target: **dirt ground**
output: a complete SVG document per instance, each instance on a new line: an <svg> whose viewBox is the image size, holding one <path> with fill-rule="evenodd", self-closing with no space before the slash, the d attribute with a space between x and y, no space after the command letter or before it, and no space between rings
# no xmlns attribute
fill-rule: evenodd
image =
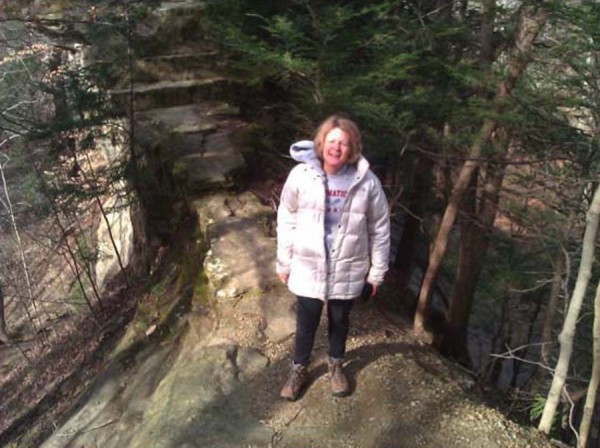
<svg viewBox="0 0 600 448"><path fill-rule="evenodd" d="M351 331L349 336L345 369L351 384L352 394L345 398L335 398L330 395L326 364L327 349L326 332L326 317L322 320L311 366L311 382L299 400L292 403L279 401L278 394L288 372L293 338L264 350L270 360L270 368L249 381L251 407L246 411L261 416L262 421L273 431L272 446L393 447L457 448L470 447L520 447L539 448L551 446L547 439L536 432L534 428L520 426L498 410L489 405L473 379L459 367L441 357L429 347L418 342L413 336L408 322L392 314L374 299L373 303L359 304L353 310Z"/></svg>

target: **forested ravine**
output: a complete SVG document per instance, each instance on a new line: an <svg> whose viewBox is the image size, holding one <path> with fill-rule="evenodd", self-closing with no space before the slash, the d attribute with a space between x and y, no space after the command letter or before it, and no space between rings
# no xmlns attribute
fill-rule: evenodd
<svg viewBox="0 0 600 448"><path fill-rule="evenodd" d="M308 447L562 447L593 448L599 439L593 412L593 375L599 368L592 355L592 299L582 282L597 275L593 260L596 209L593 205L597 143L595 98L593 81L597 34L590 18L600 16L595 2L435 0L320 1L182 0L141 2L20 0L0 7L0 176L2 180L0 254L0 445L10 447ZM275 276L276 213L281 185L292 165L286 149L293 140L309 138L322 117L342 110L361 123L366 155L384 187L392 210L392 266L376 298L354 306L346 362L352 393L344 399L331 396L327 375L327 316L322 317L307 389L296 402L281 401L278 393L289 371L295 326L295 298ZM554 405L547 397L555 362L570 333L558 321L568 313L579 325L571 369L564 363ZM592 429L582 443L576 432L587 423Z"/></svg>

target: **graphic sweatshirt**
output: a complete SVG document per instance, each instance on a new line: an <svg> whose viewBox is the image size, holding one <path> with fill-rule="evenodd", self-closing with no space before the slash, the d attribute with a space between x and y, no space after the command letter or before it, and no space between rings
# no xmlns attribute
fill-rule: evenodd
<svg viewBox="0 0 600 448"><path fill-rule="evenodd" d="M290 148L290 153L293 159L299 162L309 163L313 166L326 177L325 230L325 245L328 253L330 252L336 229L339 222L348 192L356 175L357 169L355 165L346 165L335 174L328 174L324 173L321 163L314 152L314 143L309 140L303 140L293 144Z"/></svg>

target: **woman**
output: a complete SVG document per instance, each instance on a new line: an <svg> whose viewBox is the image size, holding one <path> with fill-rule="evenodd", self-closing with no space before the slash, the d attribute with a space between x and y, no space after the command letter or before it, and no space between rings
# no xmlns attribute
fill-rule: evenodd
<svg viewBox="0 0 600 448"><path fill-rule="evenodd" d="M282 192L278 214L277 275L297 297L297 311L295 349L291 373L281 392L281 397L292 401L297 399L308 379L308 365L323 306L327 303L329 350L329 370L332 394L343 397L349 393L349 385L342 368L349 326L349 314L355 299L360 296L366 283L372 287L371 295L375 295L388 268L390 227L387 201L379 181L369 168L369 164L362 154L361 136L357 124L346 118L335 115L328 118L319 126L314 141L300 141L290 148L291 156L300 163L291 170Z"/></svg>

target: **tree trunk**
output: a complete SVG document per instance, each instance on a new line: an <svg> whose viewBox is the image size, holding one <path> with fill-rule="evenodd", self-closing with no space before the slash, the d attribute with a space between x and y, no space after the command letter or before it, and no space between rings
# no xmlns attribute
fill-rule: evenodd
<svg viewBox="0 0 600 448"><path fill-rule="evenodd" d="M490 241L489 235L493 227L498 207L501 187L505 171L504 160L496 163L489 162L486 172L479 205L476 209L478 213L473 213L472 220L464 224L461 234L463 242L456 281L450 303L450 307L443 345L443 350L451 356L462 362L468 362L469 358L467 346L467 333L470 313L477 284L483 267L483 263ZM462 232L466 233L463 239Z"/></svg>
<svg viewBox="0 0 600 448"><path fill-rule="evenodd" d="M0 344L5 344L9 342L9 339L6 327L5 315L4 302L4 297L2 287L0 283Z"/></svg>
<svg viewBox="0 0 600 448"><path fill-rule="evenodd" d="M550 345L552 338L552 331L555 325L555 319L559 305L561 295L563 280L567 266L567 255L565 251L564 244L568 240L575 218L575 213L571 212L567 221L558 249L555 262L550 294L544 315L541 331L541 336L540 363L545 367L550 367L551 353ZM539 391L545 385L545 378L549 371L537 365L531 379L533 392Z"/></svg>
<svg viewBox="0 0 600 448"><path fill-rule="evenodd" d="M414 168L414 175L411 190L411 195L408 206L409 210L404 226L402 237L398 245L396 254L395 267L397 268L399 277L397 287L402 291L406 291L409 284L419 236L422 232L422 224L424 197L427 193L426 185L429 185L429 176L432 167L432 163L430 159L421 156L416 162Z"/></svg>
<svg viewBox="0 0 600 448"><path fill-rule="evenodd" d="M540 356L540 360L544 365L549 366L550 362L550 349L549 344L552 338L552 330L555 317L562 288L563 274L564 276L566 265L566 257L563 247L559 248L559 252L554 270L550 295L542 326L541 339L542 344Z"/></svg>
<svg viewBox="0 0 600 448"><path fill-rule="evenodd" d="M504 351L509 344L511 337L511 330L508 322L509 308L508 304L509 298L505 296L502 300L501 310L501 314L499 318L499 325L491 343L491 353L499 353ZM503 366L504 359L497 357L491 357L490 361L485 367L481 366L480 370L484 372L483 377L485 382L497 386Z"/></svg>
<svg viewBox="0 0 600 448"><path fill-rule="evenodd" d="M594 406L596 401L598 388L600 381L600 282L596 290L594 312L593 337L593 364L591 376L587 391L583 414L579 430L579 448L585 448L586 446L591 426L592 417L594 412Z"/></svg>
<svg viewBox="0 0 600 448"><path fill-rule="evenodd" d="M465 194L459 227L460 227L459 259L457 271L457 279L450 300L443 333L442 333L439 348L442 354L455 359L465 366L471 365L466 345L466 328L462 327L468 320L469 310L471 306L470 298L473 294L469 292L470 283L467 278L479 269L480 263L472 255L473 238L476 227L477 190L478 175L476 171L473 177L470 186Z"/></svg>
<svg viewBox="0 0 600 448"><path fill-rule="evenodd" d="M467 18L468 4L468 0L457 0L458 8L458 13L459 19L461 22L465 22Z"/></svg>
<svg viewBox="0 0 600 448"><path fill-rule="evenodd" d="M482 15L483 17L482 24L479 35L480 47L480 54L479 59L482 65L486 68L495 61L494 29L497 7L495 0L483 0L482 5Z"/></svg>
<svg viewBox="0 0 600 448"><path fill-rule="evenodd" d="M522 372L522 368L526 365L529 354L532 349L532 342L534 338L534 333L536 329L536 323L540 314L544 293L544 289L538 289L523 295L520 301L524 306L519 306L516 311L521 319L519 325L514 333L518 337L511 341L512 347L525 347L519 351L519 356L513 358L513 373L510 385L511 388L523 388L523 385L527 383L531 377L531 375L524 381L519 381ZM524 321L523 317L527 318Z"/></svg>
<svg viewBox="0 0 600 448"><path fill-rule="evenodd" d="M453 190L430 254L428 268L425 274L418 301L414 324L414 333L423 339L432 341L431 334L425 329L426 319L426 314L434 284L447 248L450 233L454 224L463 195L474 173L478 166L483 147L489 140L496 128L497 124L497 119L485 119L477 137L469 150L469 155L462 167L457 180L454 185ZM506 100L528 63L528 56L532 48L534 41L547 18L547 9L536 5L526 5L521 8L519 28L514 46L509 57L507 75L505 80L498 86L493 105L493 115L500 115L504 109Z"/></svg>
<svg viewBox="0 0 600 448"><path fill-rule="evenodd" d="M440 348L442 353L457 360L463 365L470 366L471 362L467 346L467 334L468 322L476 286L482 267L481 261L485 256L488 244L488 239L485 235L488 227L492 226L499 194L491 199L494 205L493 216L490 223L488 219L482 217L481 222L478 222L477 192L477 183L479 169L474 172L471 190L463 207L463 213L466 217L460 225L460 237L459 264L457 270L457 276L450 302L445 329ZM479 59L482 70L487 71L489 66L493 63L495 56L493 41L493 34L496 11L496 0L482 0L482 22L479 35L480 47ZM499 179L499 185L494 186L493 182L489 182L490 176L486 176L485 186L491 185L496 192L500 187L504 169ZM483 196L480 208L486 211L488 198ZM480 95L485 99L488 92L482 91ZM487 189L483 187L484 196Z"/></svg>
<svg viewBox="0 0 600 448"><path fill-rule="evenodd" d="M460 227L459 265L457 271L457 277L450 302L450 308L447 315L447 322L441 340L440 349L443 354L453 358L467 367L471 366L471 361L468 349L467 334L469 319L476 287L483 265L482 260L485 256L489 242L488 233L494 222L499 198L499 192L504 174L505 167L491 162L486 171L481 197L481 204L477 205L477 169L473 177L472 194L469 194L469 200L463 207L463 214L467 216L463 221ZM480 61L483 71L493 63L495 57L495 49L493 43L493 34L496 11L496 0L484 0L482 7L483 20L480 32ZM488 95L483 91L479 94L484 98ZM501 159L505 158L502 151Z"/></svg>
<svg viewBox="0 0 600 448"><path fill-rule="evenodd" d="M600 185L596 190L586 217L586 227L583 240L581 260L577 278L563 326L562 330L559 336L560 351L552 383L538 428L542 432L546 434L550 432L562 390L565 384L573 348L573 343L577 321L591 274L592 266L594 260L595 244L598 228L598 223L600 212Z"/></svg>

